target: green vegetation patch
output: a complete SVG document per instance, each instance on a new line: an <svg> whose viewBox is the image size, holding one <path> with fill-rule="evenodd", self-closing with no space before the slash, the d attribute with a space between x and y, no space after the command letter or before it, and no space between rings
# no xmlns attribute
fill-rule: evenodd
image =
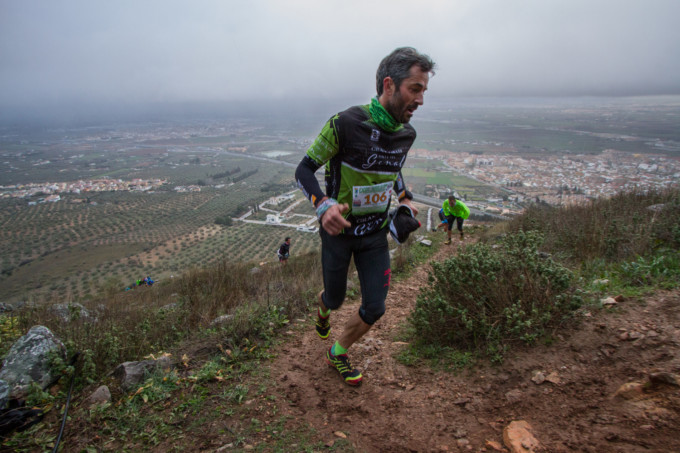
<svg viewBox="0 0 680 453"><path fill-rule="evenodd" d="M442 186L453 189L470 200L477 199L485 199L491 196L499 196L501 193L498 189L452 171L433 170L426 168L405 168L401 170L405 179L416 193L427 193L426 186L431 185Z"/></svg>
<svg viewBox="0 0 680 453"><path fill-rule="evenodd" d="M612 263L629 260L665 248L680 250L680 189L659 191L648 191L638 190L620 193L610 198L601 198L584 205L570 207L565 209L555 208L540 204L533 205L521 216L512 220L508 226L508 233L536 229L543 232L546 238L545 249L560 256L577 266L587 261L602 259Z"/></svg>
<svg viewBox="0 0 680 453"><path fill-rule="evenodd" d="M509 344L513 342L531 343L545 333L547 327L563 319L581 305L582 301L572 287L573 273L538 251L543 239L539 232L520 232L511 236L507 236L496 245L481 243L474 244L462 250L457 256L440 263L433 263L427 286L422 290L410 321L414 329L415 336L424 353L433 348L454 348L464 351L482 352L494 360L501 360Z"/></svg>
<svg viewBox="0 0 680 453"><path fill-rule="evenodd" d="M15 316L11 316L7 314L0 314L0 360L4 358L5 354L7 353L14 342L22 336L22 332L17 319Z"/></svg>

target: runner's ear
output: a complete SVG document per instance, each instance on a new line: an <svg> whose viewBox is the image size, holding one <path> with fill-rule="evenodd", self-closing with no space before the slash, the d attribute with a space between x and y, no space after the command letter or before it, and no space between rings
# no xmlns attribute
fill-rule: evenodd
<svg viewBox="0 0 680 453"><path fill-rule="evenodd" d="M387 97L391 97L394 93L395 89L395 84L393 80L390 76L388 76L383 79L383 92Z"/></svg>

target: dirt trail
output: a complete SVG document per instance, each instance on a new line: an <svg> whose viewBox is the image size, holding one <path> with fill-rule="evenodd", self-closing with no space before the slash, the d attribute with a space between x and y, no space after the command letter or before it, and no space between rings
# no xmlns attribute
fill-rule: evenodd
<svg viewBox="0 0 680 453"><path fill-rule="evenodd" d="M364 382L358 389L345 385L336 371L326 365L323 359L325 351L340 333L346 320L358 307L358 302L348 302L331 316L332 331L328 339L322 340L315 333L311 319L277 350L277 357L270 365L272 387L267 391L277 395L278 416L287 415L314 428L330 446L338 438L336 432L344 434L355 450L362 452L398 452L493 451L503 444L503 430L512 420L527 420L545 452L680 452L680 387L670 382L680 371L680 291L662 292L642 302L625 301L607 312L595 312L585 317L578 329L562 336L551 346L540 346L515 353L499 366L484 365L456 374L400 364L393 356L405 345L394 338L413 308L420 288L427 280L429 265L424 265L405 280L392 283L387 302L387 312L367 335L350 349L351 362L363 372ZM614 396L620 386L634 382L646 383L643 387L632 384L626 398ZM452 245L441 249L434 259L442 259L462 244L454 240Z"/></svg>

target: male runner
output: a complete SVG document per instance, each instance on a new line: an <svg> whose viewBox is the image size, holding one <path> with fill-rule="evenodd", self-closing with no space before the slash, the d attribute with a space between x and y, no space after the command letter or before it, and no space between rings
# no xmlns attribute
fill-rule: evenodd
<svg viewBox="0 0 680 453"><path fill-rule="evenodd" d="M328 338L330 331L329 319L331 310L339 309L345 299L348 269L352 255L359 275L362 299L361 308L351 316L339 338L326 352L326 361L338 371L347 384L360 385L363 375L350 364L346 351L366 333L385 312L385 303L391 276L390 261L387 237L388 214L392 193L396 194L399 203L408 206L415 216L418 210L411 204L412 196L405 186L400 171L417 133L409 122L418 106L423 105L423 97L435 65L430 58L409 47L403 47L395 50L381 61L376 74L377 95L369 104L351 107L330 118L297 167L296 178L298 185L314 206L321 225L322 261L324 289L319 295L318 319L316 329L321 338ZM321 188L314 174L321 166L325 166L325 193Z"/></svg>
<svg viewBox="0 0 680 453"><path fill-rule="evenodd" d="M451 233L454 221L460 234L461 242L464 238L463 226L464 220L468 218L470 214L470 210L461 200L457 200L452 194L443 203L442 209L447 222L447 240L445 244L451 244Z"/></svg>
<svg viewBox="0 0 680 453"><path fill-rule="evenodd" d="M291 238L286 236L284 242L280 246L277 252L278 257L280 263L284 265L286 264L290 254L290 250Z"/></svg>

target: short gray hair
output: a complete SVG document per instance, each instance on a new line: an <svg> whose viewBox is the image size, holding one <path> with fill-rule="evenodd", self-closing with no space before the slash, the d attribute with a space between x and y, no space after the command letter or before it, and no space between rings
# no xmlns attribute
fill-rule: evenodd
<svg viewBox="0 0 680 453"><path fill-rule="evenodd" d="M411 47L402 47L396 49L382 60L376 72L376 86L378 96L382 95L384 79L389 76L394 82L397 89L399 89L401 82L410 76L410 71L413 65L418 65L423 72L434 74L435 63L429 56L420 53L415 49Z"/></svg>

